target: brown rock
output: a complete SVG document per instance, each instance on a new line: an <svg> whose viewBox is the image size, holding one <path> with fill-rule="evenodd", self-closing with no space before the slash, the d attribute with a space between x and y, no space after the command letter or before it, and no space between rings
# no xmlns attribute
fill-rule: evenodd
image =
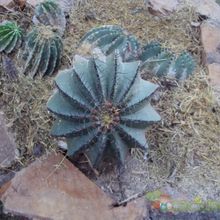
<svg viewBox="0 0 220 220"><path fill-rule="evenodd" d="M168 15L177 10L178 7L180 2L179 0L165 0L167 1L161 0L151 0L147 1L147 7L151 14L159 16L162 15Z"/></svg>
<svg viewBox="0 0 220 220"><path fill-rule="evenodd" d="M207 64L209 74L209 78L214 89L215 95L219 103L220 103L220 23L216 21L210 20L208 20L201 25L201 39L204 50L203 61L206 66Z"/></svg>
<svg viewBox="0 0 220 220"><path fill-rule="evenodd" d="M217 22L212 20L208 20L205 22L201 25L201 38L202 44L204 48L205 53L207 54L211 53L220 52L220 23Z"/></svg>
<svg viewBox="0 0 220 220"><path fill-rule="evenodd" d="M110 206L113 202L109 197L83 174L60 154L55 155L53 154L47 158L36 161L28 167L16 174L15 178L11 181L11 185L1 198L4 204L5 211L13 214L17 214L29 217L58 220L84 220L88 219L93 220L114 220L121 220L125 219L128 220L143 219L143 216L146 216L146 209L145 200L140 200L130 203L127 207L114 208L110 208Z"/></svg>
<svg viewBox="0 0 220 220"><path fill-rule="evenodd" d="M3 115L4 114L0 112L0 168L2 167L6 167L11 165L11 164L15 159L15 152L16 146L14 141L12 135L9 134L7 130L6 124Z"/></svg>
<svg viewBox="0 0 220 220"><path fill-rule="evenodd" d="M194 7L195 11L199 13L199 14L215 20L219 20L220 22L220 8L219 4L217 4L215 0L188 0L187 3L193 7Z"/></svg>

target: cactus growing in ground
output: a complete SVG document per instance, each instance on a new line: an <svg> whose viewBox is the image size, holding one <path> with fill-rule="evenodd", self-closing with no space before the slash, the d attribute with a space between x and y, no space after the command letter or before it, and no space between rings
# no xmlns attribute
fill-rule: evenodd
<svg viewBox="0 0 220 220"><path fill-rule="evenodd" d="M48 75L50 76L57 68L59 64L61 58L62 48L62 42L60 36L55 33L52 29L47 26L38 26L33 29L27 36L26 43L24 51L22 55L22 60L24 61L23 74L28 74L32 77L34 77L38 74L43 77L44 76Z"/></svg>
<svg viewBox="0 0 220 220"><path fill-rule="evenodd" d="M36 6L34 15L33 20L34 23L38 25L38 24L42 24L46 26L50 26L57 30L60 35L62 36L65 30L66 25L66 21L65 16L63 11L57 2L53 0L45 0L45 1L40 3Z"/></svg>
<svg viewBox="0 0 220 220"><path fill-rule="evenodd" d="M0 24L0 52L11 53L20 43L21 45L22 33L22 32L19 26L17 26L14 22L6 21Z"/></svg>
<svg viewBox="0 0 220 220"><path fill-rule="evenodd" d="M189 53L185 52L181 53L175 60L175 57L173 53L166 49L162 49L161 45L159 43L155 42L151 42L142 48L142 52L140 56L140 60L142 61L142 69L144 69L147 71L152 73L158 77L165 76L173 77L174 78L178 80L183 80L190 76L193 72L195 68L195 62L193 58Z"/></svg>
<svg viewBox="0 0 220 220"><path fill-rule="evenodd" d="M114 151L121 165L125 160L129 147L138 147L146 151L148 146L145 135L145 129L150 123L159 121L160 117L150 104L150 97L158 86L142 79L138 72L140 63L138 61L123 63L119 54L114 53L106 57L103 55L96 59L94 57L87 59L80 56L76 56L76 60L72 69L61 71L56 78L55 81L58 90L49 100L47 104L48 109L56 115L57 119L52 128L51 134L54 136L62 136L67 138L68 151L68 155L73 155L84 151L93 165L96 169L104 153L109 149Z"/></svg>
<svg viewBox="0 0 220 220"><path fill-rule="evenodd" d="M125 61L130 61L138 59L139 55L140 45L136 38L135 37L131 35L120 27L115 25L105 25L103 26L91 29L89 32L84 35L80 41L80 45L86 44L90 44L94 47L99 47L105 55L109 55L111 53L115 50L119 50L121 56L124 62Z"/></svg>

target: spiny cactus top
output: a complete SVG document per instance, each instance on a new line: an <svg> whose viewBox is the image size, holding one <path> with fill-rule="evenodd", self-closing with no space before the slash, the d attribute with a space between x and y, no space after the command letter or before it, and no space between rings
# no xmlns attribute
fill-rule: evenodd
<svg viewBox="0 0 220 220"><path fill-rule="evenodd" d="M16 47L17 46L21 43L22 33L22 32L19 26L18 26L13 22L8 21L4 21L4 22L0 24L0 52L11 53Z"/></svg>
<svg viewBox="0 0 220 220"><path fill-rule="evenodd" d="M24 60L23 74L28 74L32 77L34 77L38 74L41 76L51 75L57 68L59 64L61 58L62 48L63 48L62 43L60 36L53 32L52 28L49 28L49 26L38 26L33 29L27 36L24 52L22 55L23 62Z"/></svg>
<svg viewBox="0 0 220 220"><path fill-rule="evenodd" d="M63 11L59 5L55 0L45 0L45 1L38 4L35 9L35 13L33 18L33 22L36 24L44 24L42 25L50 26L57 30L58 32L62 36L65 30L66 25L66 21L65 16Z"/></svg>
<svg viewBox="0 0 220 220"><path fill-rule="evenodd" d="M142 48L142 52L140 56L140 58L142 62L142 68L154 74L159 77L163 76L167 76L176 78L178 80L183 80L189 77L193 72L195 68L195 62L191 54L190 54L186 52L181 53L176 59L174 55L174 54L167 49L162 48L160 44L157 42L151 42Z"/></svg>
<svg viewBox="0 0 220 220"><path fill-rule="evenodd" d="M93 47L99 47L105 55L109 55L111 53L115 50L118 49L123 60L124 61L130 61L138 59L140 46L139 43L136 38L128 33L120 27L115 25L105 25L103 26L91 29L89 32L84 35L80 41L80 45L84 44L88 44L88 43L93 45Z"/></svg>
<svg viewBox="0 0 220 220"><path fill-rule="evenodd" d="M73 68L66 70L60 72L55 80L58 90L49 100L47 104L48 109L58 117L52 128L51 134L55 136L63 136L67 138L68 150L68 154L71 155L84 151L96 169L103 155L108 149L113 150L121 163L124 162L129 147L138 147L146 151L148 145L145 136L145 129L149 124L160 120L160 116L152 107L150 103L150 97L158 86L150 82L141 79L138 71L140 63L137 61L124 63L118 54L112 54L107 57L103 55L98 58L92 58L86 59L77 55Z"/></svg>

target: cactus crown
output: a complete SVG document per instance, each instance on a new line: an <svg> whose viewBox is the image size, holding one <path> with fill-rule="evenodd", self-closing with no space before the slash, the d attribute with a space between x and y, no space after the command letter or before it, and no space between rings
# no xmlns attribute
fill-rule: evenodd
<svg viewBox="0 0 220 220"><path fill-rule="evenodd" d="M22 32L19 26L16 25L16 23L8 21L4 21L0 26L0 52L11 53L21 42L22 36Z"/></svg>
<svg viewBox="0 0 220 220"><path fill-rule="evenodd" d="M113 54L108 56L100 55L97 59L93 57L88 59L76 55L76 60L72 69L61 71L58 75L55 80L58 90L50 99L47 104L48 109L56 115L57 119L52 128L51 134L55 136L63 136L67 138L68 150L68 154L72 155L83 151L87 154L88 158L96 169L104 153L109 149L114 151L121 164L124 162L129 147L137 147L147 150L147 142L145 136L145 128L152 122L160 121L160 117L150 104L150 96L156 90L157 85L141 79L138 72L140 63L137 61L124 63L119 55Z"/></svg>
<svg viewBox="0 0 220 220"><path fill-rule="evenodd" d="M65 16L63 11L60 7L58 3L57 3L53 0L45 0L45 1L38 4L35 9L35 13L33 18L33 22L38 25L39 24L40 24L53 27L54 29L58 31L58 33L62 36L65 30L66 25L66 21Z"/></svg>
<svg viewBox="0 0 220 220"><path fill-rule="evenodd" d="M109 55L111 53L115 50L119 50L121 56L123 60L123 61L127 61L136 60L138 57L140 46L136 38L128 33L120 27L115 25L105 25L100 27L94 28L84 35L80 41L80 45L87 44L92 44L93 47L99 47L105 55Z"/></svg>
<svg viewBox="0 0 220 220"><path fill-rule="evenodd" d="M41 76L51 75L57 68L59 64L61 58L62 44L61 38L54 32L52 28L41 25L42 26L35 27L27 36L24 52L22 56L22 60L23 60L25 64L23 70L24 75L25 74L29 74L31 77L35 77L38 73Z"/></svg>

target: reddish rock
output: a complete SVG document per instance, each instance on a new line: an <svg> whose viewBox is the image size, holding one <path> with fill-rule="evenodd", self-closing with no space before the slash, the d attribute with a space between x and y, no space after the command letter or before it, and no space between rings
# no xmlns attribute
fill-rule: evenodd
<svg viewBox="0 0 220 220"><path fill-rule="evenodd" d="M217 91L218 90L220 89L220 25L219 23L212 20L208 20L201 25L201 39L204 50L204 64L206 64L208 68L209 73L209 77L211 81L211 83Z"/></svg>
<svg viewBox="0 0 220 220"><path fill-rule="evenodd" d="M215 0L188 0L187 3L192 6L194 7L195 11L199 13L199 14L215 20L219 20L220 22L220 8L219 4L217 4Z"/></svg>
<svg viewBox="0 0 220 220"><path fill-rule="evenodd" d="M7 167L11 165L11 164L15 159L15 152L16 146L14 141L12 135L9 134L7 130L6 124L4 118L3 113L0 112L0 168L3 167Z"/></svg>
<svg viewBox="0 0 220 220"><path fill-rule="evenodd" d="M93 220L109 220L130 220L143 219L146 215L147 211L145 201L144 199L132 202L125 207L111 208L110 207L113 202L109 197L74 166L60 154L55 155L53 154L46 158L36 161L28 167L17 173L10 186L2 197L5 211L13 214L17 214L29 217L58 220L74 219L79 220L84 220L88 219Z"/></svg>
<svg viewBox="0 0 220 220"><path fill-rule="evenodd" d="M178 7L180 2L179 0L165 0L167 1L161 0L148 0L146 5L149 11L154 15L159 15L157 16L164 15L168 15L177 10Z"/></svg>

